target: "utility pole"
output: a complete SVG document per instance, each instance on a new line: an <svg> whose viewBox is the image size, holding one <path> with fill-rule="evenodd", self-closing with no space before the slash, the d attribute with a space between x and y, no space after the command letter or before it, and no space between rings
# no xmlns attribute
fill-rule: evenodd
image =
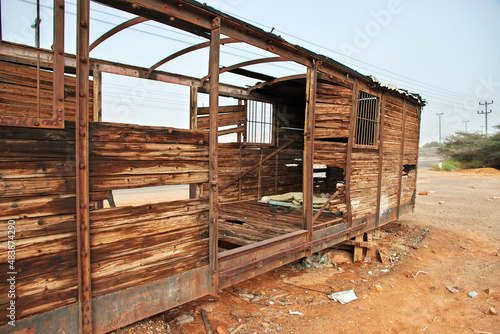
<svg viewBox="0 0 500 334"><path fill-rule="evenodd" d="M463 121L465 124L465 133L467 133L467 124L469 121L468 119L467 121Z"/></svg>
<svg viewBox="0 0 500 334"><path fill-rule="evenodd" d="M442 137L441 133L442 135L441 128L442 128L441 125L441 118L444 113L437 113L435 114L439 116L439 146L441 146Z"/></svg>
<svg viewBox="0 0 500 334"><path fill-rule="evenodd" d="M489 102L485 101L484 103L479 102L479 105L484 105L485 107L485 111L479 111L476 113L480 114L484 114L485 116L485 132L486 138L488 135L488 114L492 112L492 110L488 111L488 105L494 104L493 103L494 101Z"/></svg>

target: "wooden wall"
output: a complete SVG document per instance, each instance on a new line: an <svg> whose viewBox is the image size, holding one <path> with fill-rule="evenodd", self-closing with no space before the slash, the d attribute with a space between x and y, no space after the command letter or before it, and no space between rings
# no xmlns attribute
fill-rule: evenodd
<svg viewBox="0 0 500 334"><path fill-rule="evenodd" d="M16 64L0 61L0 112L3 115L18 116L37 117L37 69L26 65ZM41 111L40 116L44 118L51 118L53 110L53 80L52 72L40 70L40 99ZM76 107L76 78L71 76L66 75L64 79L65 81L64 96L64 111L66 120L74 120ZM89 97L90 121L93 121L93 82L90 80Z"/></svg>
<svg viewBox="0 0 500 334"><path fill-rule="evenodd" d="M403 118L403 101L390 95L387 95L385 104L386 108L385 113L385 123L383 143L383 148L384 152L382 166L382 179L381 202L381 211L397 206L398 186L398 180L400 164Z"/></svg>
<svg viewBox="0 0 500 334"><path fill-rule="evenodd" d="M15 220L16 232L15 238L16 248L16 260L15 264L17 297L16 302L16 318L20 318L66 305L77 301L77 289L75 185L74 145L74 123L66 123L66 128L61 130L0 127L0 222L0 249L7 250L7 228L9 219ZM7 297L8 284L1 284L0 289L0 324L6 323L6 304L10 301ZM8 270L7 251L1 251L0 256L0 279L5 283Z"/></svg>
<svg viewBox="0 0 500 334"><path fill-rule="evenodd" d="M7 249L7 227L9 218L16 221L16 286L17 290L16 315L20 318L77 302L77 286L74 140L75 136L74 123L67 121L64 130L0 127L0 245L3 249ZM92 293L94 297L169 276L208 264L208 204L205 199L175 201L155 204L92 210L90 214L91 230ZM108 190L168 184L186 184L208 181L208 136L207 132L107 123L91 123L90 186L92 198L104 198ZM0 323L6 323L7 287L6 283L0 287ZM0 254L0 270L3 281L7 272L7 251Z"/></svg>

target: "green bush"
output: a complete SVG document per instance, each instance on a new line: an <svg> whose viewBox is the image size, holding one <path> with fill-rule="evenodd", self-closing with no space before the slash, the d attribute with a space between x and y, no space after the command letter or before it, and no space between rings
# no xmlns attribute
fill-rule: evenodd
<svg viewBox="0 0 500 334"><path fill-rule="evenodd" d="M435 147L439 147L440 146L439 143L440 142L434 141L427 143L423 145L423 148Z"/></svg>
<svg viewBox="0 0 500 334"><path fill-rule="evenodd" d="M458 132L446 138L442 147L438 148L438 152L447 158L443 166L442 170L453 170L474 168L489 167L500 169L500 131L489 137L476 133L468 133ZM495 127L500 130L500 126Z"/></svg>

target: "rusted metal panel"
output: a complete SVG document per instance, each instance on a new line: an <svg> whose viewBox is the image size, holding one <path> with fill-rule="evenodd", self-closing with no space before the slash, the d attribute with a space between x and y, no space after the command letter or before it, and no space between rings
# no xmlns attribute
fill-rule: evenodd
<svg viewBox="0 0 500 334"><path fill-rule="evenodd" d="M0 334L10 334L17 333L22 334L29 333L44 334L65 333L69 334L78 333L79 328L78 321L78 304L74 303L67 306L63 307L33 316L17 320L15 323L15 328L8 324L0 327Z"/></svg>
<svg viewBox="0 0 500 334"><path fill-rule="evenodd" d="M132 323L177 306L206 295L210 293L211 272L209 266L205 266L199 268L184 272L180 274L156 281L151 283L130 288L96 298L93 299L93 326L96 333L105 333Z"/></svg>
<svg viewBox="0 0 500 334"><path fill-rule="evenodd" d="M76 112L75 146L76 166L76 207L78 276L78 296L80 333L92 333L92 316L91 283L90 242L89 199L89 112L88 108L89 96L89 37L90 7L89 0L78 0L77 7L77 57Z"/></svg>
<svg viewBox="0 0 500 334"><path fill-rule="evenodd" d="M209 239L209 254L211 273L211 288L212 294L217 295L218 289L218 214L219 201L218 196L219 191L218 186L218 115L219 93L219 72L220 50L220 18L216 18L212 21L211 32L211 39L209 59L209 75L210 79L209 104L209 122L210 126L209 133Z"/></svg>

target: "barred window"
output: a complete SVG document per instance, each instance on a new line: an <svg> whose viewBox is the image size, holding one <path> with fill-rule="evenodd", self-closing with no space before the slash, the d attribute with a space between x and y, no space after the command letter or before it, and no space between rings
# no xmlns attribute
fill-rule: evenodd
<svg viewBox="0 0 500 334"><path fill-rule="evenodd" d="M248 100L247 102L246 143L264 144L273 144L273 104L263 102Z"/></svg>
<svg viewBox="0 0 500 334"><path fill-rule="evenodd" d="M358 107L356 115L355 140L354 144L359 147L378 147L378 141L379 107L378 109L379 101L377 96L361 91L360 90L358 98Z"/></svg>

